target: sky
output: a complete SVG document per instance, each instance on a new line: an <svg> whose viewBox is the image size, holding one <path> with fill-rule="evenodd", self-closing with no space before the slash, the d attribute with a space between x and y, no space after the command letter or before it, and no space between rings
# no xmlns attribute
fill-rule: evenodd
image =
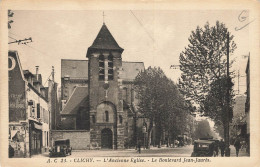
<svg viewBox="0 0 260 167"><path fill-rule="evenodd" d="M22 39L32 37L33 42L26 45L10 44L9 49L18 51L23 70L28 69L35 74L35 66L40 66L39 71L43 76L44 84L51 72L51 67L55 66L55 81L60 84L61 68L61 59L75 59L86 60L86 54L88 47L92 44L98 33L103 23L103 18L105 23L120 47L125 48L122 57L123 61L144 62L146 68L150 66L158 66L162 68L166 75L176 82L180 76L181 72L177 69L170 69L170 65L179 65L179 55L188 44L188 38L193 30L198 26L203 27L208 21L210 25L214 25L218 19L221 22L225 23L231 34L235 36L234 40L237 44L237 48L231 58L236 60L232 68L236 71L240 70L240 75L245 76L245 71L247 59L242 56L249 54L249 28L250 24L237 32L234 28L241 27L250 20L240 21L239 18L242 10L161 10L126 10L104 11L105 16L103 17L103 11L97 10L49 10L14 10L12 27L9 31L9 42L14 41L13 39ZM244 94L246 90L246 86L245 77L240 77L240 94ZM238 90L237 78L234 79L235 84L234 89ZM249 16L249 12L243 12L242 16Z"/></svg>

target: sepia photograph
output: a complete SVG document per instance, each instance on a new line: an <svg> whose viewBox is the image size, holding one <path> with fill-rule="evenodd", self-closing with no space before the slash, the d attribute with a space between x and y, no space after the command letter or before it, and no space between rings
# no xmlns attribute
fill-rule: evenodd
<svg viewBox="0 0 260 167"><path fill-rule="evenodd" d="M6 23L6 52L1 52L1 60L5 59L7 67L1 74L6 75L6 96L1 96L1 101L6 97L6 116L0 118L6 122L4 133L7 149L1 152L9 161L23 159L29 160L38 159L45 165L78 165L92 162L105 165L112 163L122 166L132 163L136 164L163 163L170 165L189 165L193 164L210 165L214 159L222 161L228 157L235 161L239 158L251 158L259 155L259 141L251 132L258 132L259 115L254 115L259 108L252 108L253 99L257 104L258 99L250 97L258 89L254 86L259 86L258 67L250 75L251 63L256 67L259 44L256 51L251 42L260 34L252 35L252 27L256 28L259 20L250 8L210 9L121 9L65 9L43 9L25 10L10 7L5 11Z"/></svg>

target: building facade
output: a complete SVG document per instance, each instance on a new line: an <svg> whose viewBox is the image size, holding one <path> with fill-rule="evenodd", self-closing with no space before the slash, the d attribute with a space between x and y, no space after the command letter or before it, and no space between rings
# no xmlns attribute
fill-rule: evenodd
<svg viewBox="0 0 260 167"><path fill-rule="evenodd" d="M249 54L246 70L246 87L247 85L246 96L245 108L246 118L246 122L247 126L246 133L246 142L248 147L247 148L247 153L250 154L250 56Z"/></svg>
<svg viewBox="0 0 260 167"><path fill-rule="evenodd" d="M40 74L38 74L38 67L36 71L36 74L32 74L29 70L22 70L21 64L19 60L19 56L17 51L9 51L8 57L9 63L9 127L9 157L30 157L33 155L42 153L48 151L49 144L50 114L49 106L48 101L48 89L42 85L42 78Z"/></svg>

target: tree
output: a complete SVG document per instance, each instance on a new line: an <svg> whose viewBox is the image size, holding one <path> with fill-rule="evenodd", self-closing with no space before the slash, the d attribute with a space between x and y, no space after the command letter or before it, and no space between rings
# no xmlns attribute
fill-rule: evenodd
<svg viewBox="0 0 260 167"><path fill-rule="evenodd" d="M199 139L200 138L204 138L213 137L214 134L211 129L208 120L205 119L205 120L198 121L198 124L195 130L195 138Z"/></svg>
<svg viewBox="0 0 260 167"><path fill-rule="evenodd" d="M163 130L169 132L171 128L175 127L179 118L180 125L184 125L185 121L182 120L186 118L185 116L187 107L185 109L185 103L184 99L179 92L177 87L172 80L166 77L164 73L160 68L156 68L148 67L148 69L140 72L135 79L135 89L137 94L138 104L138 111L142 113L144 117L149 119L148 132L148 140L147 147L151 146L150 145L151 139L151 131L154 124L156 125L159 139L161 139L162 134ZM160 142L159 145L160 148Z"/></svg>
<svg viewBox="0 0 260 167"><path fill-rule="evenodd" d="M199 104L204 101L210 89L210 84L215 81L221 78L225 74L227 65L226 57L227 53L227 40L228 30L223 23L219 23L219 21L217 21L215 26L210 27L209 23L205 24L204 29L198 26L195 31L192 31L189 38L189 42L188 47L185 47L185 49L180 55L180 68L182 72L181 79L179 84L182 92L185 96L188 101ZM236 48L236 44L233 40L234 36L232 34L229 39L230 39L230 53L233 53ZM231 61L230 68L233 62Z"/></svg>
<svg viewBox="0 0 260 167"><path fill-rule="evenodd" d="M181 68L182 73L181 78L179 85L182 92L188 100L199 105L200 107L200 111L207 114L210 117L214 119L214 121L218 121L219 117L227 117L227 111L232 111L232 103L229 103L230 97L228 96L223 96L223 90L229 93L231 92L232 88L232 83L230 77L225 76L227 69L227 61L226 57L229 53L232 54L236 48L236 44L233 40L234 36L230 34L224 24L217 21L215 26L210 27L209 23L205 24L204 28L200 28L199 25L196 30L192 32L189 38L190 43L180 55L180 60ZM218 103L214 106L216 110L211 110L209 111L205 108L215 103L210 100L217 98L219 98L209 94L214 92L222 95L221 99L215 99ZM224 138L228 131L228 127L229 121L221 119L221 120L224 125ZM215 89L211 89L213 85L219 85ZM232 67L233 60L232 60L229 67ZM223 87L222 91L219 87ZM232 76L233 72L230 73ZM229 138L225 138L225 140Z"/></svg>
<svg viewBox="0 0 260 167"><path fill-rule="evenodd" d="M220 136L225 137L224 127L225 119L226 121L226 116L224 112L226 105L227 107L225 96L228 88L230 92L230 100L231 98L228 111L229 109L230 118L234 117L233 116L232 114L234 102L234 96L235 96L234 92L232 88L233 84L229 85L231 83L228 83L227 78L228 77L224 76L223 77L211 83L210 88L210 90L205 99L201 104L200 110L204 113L204 115L209 117L213 120L215 121L215 128L220 135Z"/></svg>

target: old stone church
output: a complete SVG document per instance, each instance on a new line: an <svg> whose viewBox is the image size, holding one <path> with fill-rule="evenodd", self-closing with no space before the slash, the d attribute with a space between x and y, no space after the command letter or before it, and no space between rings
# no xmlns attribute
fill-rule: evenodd
<svg viewBox="0 0 260 167"><path fill-rule="evenodd" d="M144 62L128 62L122 61L122 54L124 49L120 47L110 32L105 24L103 24L96 38L91 46L87 49L86 59L82 58L84 60L62 59L61 62L61 87L62 111L60 112L61 122L59 125L59 129L65 132L82 131L89 133L89 142L87 139L87 148L92 149L106 148L115 149L125 148L127 144L132 143L136 140L138 128L142 128L146 124L143 118L140 119L140 114L136 111L137 99L136 101L133 82L135 78L141 70L144 70Z"/></svg>

